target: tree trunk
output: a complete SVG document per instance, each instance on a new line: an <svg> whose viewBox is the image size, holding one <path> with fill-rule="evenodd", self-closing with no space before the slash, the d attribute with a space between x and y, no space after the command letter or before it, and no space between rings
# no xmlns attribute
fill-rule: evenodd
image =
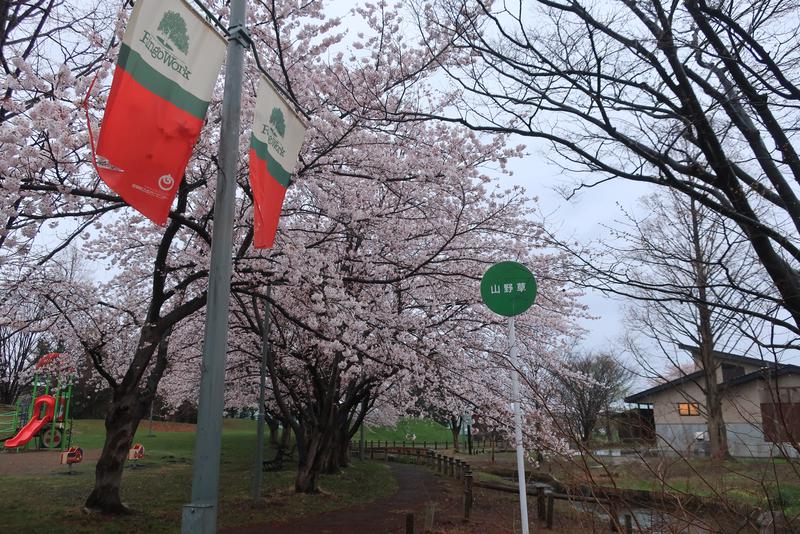
<svg viewBox="0 0 800 534"><path fill-rule="evenodd" d="M694 251L695 276L698 289L698 331L700 350L699 358L703 369L705 391L707 427L708 431L711 458L715 460L722 460L730 457L728 448L726 427L723 418L720 394L716 376L716 364L713 353L714 345L711 317L711 311L707 298L708 275L706 269L705 258L702 252L701 239L699 228L699 216L693 199L690 203L690 211L692 219L692 236Z"/></svg>
<svg viewBox="0 0 800 534"><path fill-rule="evenodd" d="M350 441L355 431L355 427L352 431L349 425L350 419L345 417L340 426L336 428L335 439L336 444L334 461L335 461L338 469L347 468L350 464Z"/></svg>
<svg viewBox="0 0 800 534"><path fill-rule="evenodd" d="M297 475L295 481L295 491L301 493L318 493L317 479L323 458L323 454L325 442L324 435L314 428L311 432L310 440L301 446L298 444L300 460Z"/></svg>
<svg viewBox="0 0 800 534"><path fill-rule="evenodd" d="M113 383L113 397L105 418L106 437L103 449L95 469L95 485L84 506L87 511L115 514L129 513L128 509L120 500L120 488L125 462L139 423L149 409L154 399L158 384L166 368L167 360L168 338L171 331L171 326L160 331L151 327L144 327L141 332L137 350L124 378L119 384ZM157 346L158 352L143 389L139 387L144 373Z"/></svg>
<svg viewBox="0 0 800 534"><path fill-rule="evenodd" d="M707 425L711 458L715 460L722 460L730 457L728 448L726 427L722 413L721 396L717 382L715 362L713 356L713 342L710 338L710 333L701 326L700 358L703 369ZM708 309L701 311L700 318L701 325L708 323L710 329L710 323L703 317L708 315ZM702 308L708 306L699 306Z"/></svg>
<svg viewBox="0 0 800 534"><path fill-rule="evenodd" d="M265 421L269 430L269 444L273 446L278 446L278 433L279 423L277 419L267 415L265 418Z"/></svg>
<svg viewBox="0 0 800 534"><path fill-rule="evenodd" d="M721 401L718 389L716 385L710 388L706 394L707 404L707 421L711 457L715 460L723 460L730 457L728 448L726 426L722 416ZM713 380L714 376L709 377L705 372L706 383L709 384L709 379Z"/></svg>
<svg viewBox="0 0 800 534"><path fill-rule="evenodd" d="M321 466L321 472L328 474L335 474L339 472L339 462L340 448L338 439L331 440L331 445L321 452L322 461L320 462Z"/></svg>
<svg viewBox="0 0 800 534"><path fill-rule="evenodd" d="M459 442L461 426L462 422L460 417L450 417L450 426L451 432L453 439L453 443L454 451L459 453Z"/></svg>
<svg viewBox="0 0 800 534"><path fill-rule="evenodd" d="M580 442L585 445L590 441L593 428L593 424L592 426L585 424L581 426L581 437Z"/></svg>
<svg viewBox="0 0 800 534"><path fill-rule="evenodd" d="M335 428L331 431L330 446L326 448L323 452L322 471L327 474L334 474L339 472L350 465L349 448L349 441L352 434L348 426L348 419L339 417L344 421L340 421Z"/></svg>
<svg viewBox="0 0 800 534"><path fill-rule="evenodd" d="M283 449L288 449L291 441L292 432L291 428L288 424L283 426L283 429L281 433L280 443L279 447Z"/></svg>
<svg viewBox="0 0 800 534"><path fill-rule="evenodd" d="M317 471L311 464L305 463L300 463L295 481L295 491L299 493L313 494L318 492L317 481Z"/></svg>
<svg viewBox="0 0 800 534"><path fill-rule="evenodd" d="M708 332L701 326L700 358L704 373L707 427L708 431L710 451L711 458L715 460L723 460L730 457L728 448L726 427L722 413L721 396L717 382L715 362L713 356L713 343ZM705 307L705 311L701 310L700 319L701 325L707 324L710 330L710 322L706 321L709 314L706 306L699 307Z"/></svg>
<svg viewBox="0 0 800 534"><path fill-rule="evenodd" d="M120 489L124 466L127 456L140 421L146 411L139 400L136 390L119 395L114 398L105 418L106 437L103 449L95 469L95 485L85 504L85 509L92 512L99 512L109 514L120 514L129 513L129 509L120 500Z"/></svg>
<svg viewBox="0 0 800 534"><path fill-rule="evenodd" d="M350 454L349 439L345 438L341 443L338 449L338 457L337 462L340 469L345 468L350 466L351 458Z"/></svg>

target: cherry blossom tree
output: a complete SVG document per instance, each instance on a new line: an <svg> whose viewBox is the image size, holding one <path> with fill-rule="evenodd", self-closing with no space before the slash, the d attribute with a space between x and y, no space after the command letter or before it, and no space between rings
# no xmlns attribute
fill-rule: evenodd
<svg viewBox="0 0 800 534"><path fill-rule="evenodd" d="M268 252L252 251L252 203L245 165L256 83L244 87L233 259L233 323L229 355L230 403L254 400L254 376L249 370L261 349L258 300L272 284L273 351L269 352L271 407L296 434L301 459L295 488L314 492L317 473L347 464L347 443L370 409L390 395L399 406L412 404L411 385L475 358L477 369L485 361L486 345L497 344L498 321L477 304L477 283L484 270L495 261L511 257L527 263L542 279L541 305L520 337L543 362L550 358L557 339L573 330L569 320L578 310L572 293L564 290L559 256L535 250L545 246L529 200L521 190L499 191L486 174L503 170L506 160L521 150L506 147L503 136L482 138L459 127L439 123L387 121L373 109L415 93L422 106L426 89L405 84L436 74L426 52L404 38L398 14L379 5L360 9L371 31L344 48L338 19L325 19L321 2L302 5L256 3L248 16L254 45L263 66L307 119L308 131L294 185L290 188L275 249ZM86 509L125 513L119 494L128 447L163 378L175 403L195 395L206 292L216 176L220 86L211 104L207 121L164 229L150 224L101 184L89 165L88 134L80 105L93 80L95 85L88 99L90 121L96 132L127 11L90 18L73 26L57 24L81 9L51 3L42 24L58 42L71 43L67 50L20 50L21 44L4 40L4 54L14 55L17 69L8 76L0 136L6 230L2 244L3 258L26 269L30 292L37 292L59 316L58 330L69 350L86 354L113 395L105 417L106 437ZM79 239L86 259L98 268L96 280L69 280L45 268L61 251ZM437 383L457 397L467 397L465 389L444 379ZM249 62L247 80L257 80L256 63ZM219 3L211 7L224 18L227 10Z"/></svg>

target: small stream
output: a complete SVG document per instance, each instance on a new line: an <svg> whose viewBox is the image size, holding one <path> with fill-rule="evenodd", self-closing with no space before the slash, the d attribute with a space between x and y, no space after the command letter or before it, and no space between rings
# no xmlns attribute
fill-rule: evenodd
<svg viewBox="0 0 800 534"><path fill-rule="evenodd" d="M619 525L624 529L626 515L630 515L633 528L633 532L643 532L655 534L670 534L674 533L689 534L710 534L717 531L703 525L698 525L699 519L695 518L689 520L661 511L648 508L641 508L627 507L618 513L617 520ZM606 508L598 503L570 501L570 505L577 511L592 514L597 522L606 525L610 523L610 517Z"/></svg>
<svg viewBox="0 0 800 534"><path fill-rule="evenodd" d="M710 534L719 531L711 526L702 524L702 519L695 517L687 518L678 516L664 511L645 507L619 506L617 522L624 529L626 515L630 515L633 531L651 534ZM607 505L594 502L572 500L568 503L576 511L593 515L592 523L608 528L610 517ZM527 489L535 491L539 488L543 488L546 494L554 491L552 486L543 482L533 481L528 483ZM505 476L504 479L514 484L518 483L516 476ZM535 506L535 497L528 496L530 506Z"/></svg>

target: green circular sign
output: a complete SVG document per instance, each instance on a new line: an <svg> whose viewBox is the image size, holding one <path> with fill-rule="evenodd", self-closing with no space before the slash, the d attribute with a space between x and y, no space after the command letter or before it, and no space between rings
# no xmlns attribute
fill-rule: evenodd
<svg viewBox="0 0 800 534"><path fill-rule="evenodd" d="M523 313L533 304L537 293L537 285L534 275L523 265L517 262L508 261L498 263L489 268L482 278L480 287L482 300L495 313L509 317Z"/></svg>

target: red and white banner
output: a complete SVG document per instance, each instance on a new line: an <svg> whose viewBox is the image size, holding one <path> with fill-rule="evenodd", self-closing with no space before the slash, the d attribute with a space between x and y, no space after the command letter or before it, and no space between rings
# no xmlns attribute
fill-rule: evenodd
<svg viewBox="0 0 800 534"><path fill-rule="evenodd" d="M253 128L249 153L250 167L250 182L254 200L254 248L271 248L274 242L283 202L305 136L305 127L292 108L286 104L266 78L262 76L258 89Z"/></svg>
<svg viewBox="0 0 800 534"><path fill-rule="evenodd" d="M96 150L97 170L102 179L130 205L157 224L164 225L190 157L201 130L215 83L225 55L226 42L183 0L138 0L135 5L123 39Z"/></svg>

